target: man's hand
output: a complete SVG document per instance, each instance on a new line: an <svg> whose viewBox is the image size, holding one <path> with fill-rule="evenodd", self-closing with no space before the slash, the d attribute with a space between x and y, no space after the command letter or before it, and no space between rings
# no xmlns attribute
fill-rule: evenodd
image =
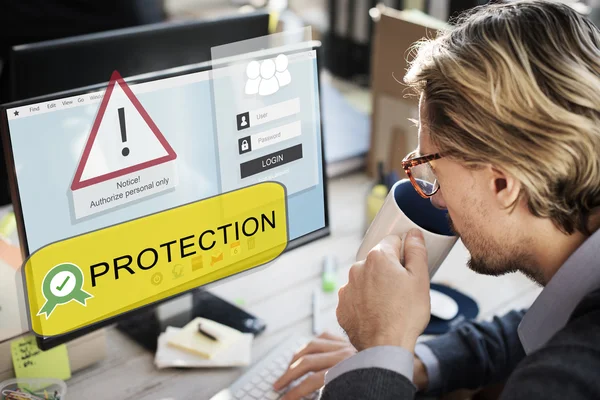
<svg viewBox="0 0 600 400"><path fill-rule="evenodd" d="M404 245L404 267L399 263L402 240L394 235L385 238L369 252L366 260L355 263L349 271L349 282L338 291L339 303L336 311L339 324L346 332L352 344L359 351L375 346L386 345L399 346L413 352L418 337L426 327L430 317L429 279L427 263L427 255L422 233L414 228L407 234Z"/></svg>
<svg viewBox="0 0 600 400"><path fill-rule="evenodd" d="M356 351L346 338L339 337L328 333L323 333L297 352L290 362L288 369L274 384L274 390L280 390L284 388L294 381L311 372L313 373L298 385L293 388L282 397L282 400L297 400L311 393L320 389L324 384L324 379L326 371L338 363L354 355Z"/></svg>

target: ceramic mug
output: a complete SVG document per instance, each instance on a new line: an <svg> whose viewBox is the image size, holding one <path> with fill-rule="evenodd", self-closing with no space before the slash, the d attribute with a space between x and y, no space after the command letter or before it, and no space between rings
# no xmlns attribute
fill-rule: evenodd
<svg viewBox="0 0 600 400"><path fill-rule="evenodd" d="M408 179L404 179L395 183L388 194L382 206L367 231L356 256L357 261L365 259L369 251L375 246L386 236L393 234L403 239L411 228L418 228L423 234L428 256L428 266L430 278L434 275L458 239L451 231L446 210L441 210L433 206L430 200L422 198L416 191ZM401 262L403 262L403 248L401 248Z"/></svg>

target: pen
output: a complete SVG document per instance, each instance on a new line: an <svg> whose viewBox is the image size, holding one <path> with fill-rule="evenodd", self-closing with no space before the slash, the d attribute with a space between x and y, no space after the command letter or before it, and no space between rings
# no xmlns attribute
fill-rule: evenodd
<svg viewBox="0 0 600 400"><path fill-rule="evenodd" d="M218 341L218 338L214 335L206 331L201 325L202 324L198 324L198 332L208 338L214 341Z"/></svg>
<svg viewBox="0 0 600 400"><path fill-rule="evenodd" d="M319 289L314 289L312 297L312 330L314 335L318 335L321 331L320 324L320 296Z"/></svg>

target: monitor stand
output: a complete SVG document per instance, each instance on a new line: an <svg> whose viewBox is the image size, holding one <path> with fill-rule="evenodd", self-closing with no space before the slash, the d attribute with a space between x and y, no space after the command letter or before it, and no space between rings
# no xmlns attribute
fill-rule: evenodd
<svg viewBox="0 0 600 400"><path fill-rule="evenodd" d="M194 318L205 315L202 311L202 299L203 289L194 289L182 295L155 307L149 307L143 310L131 314L117 323L117 329L125 334L149 351L156 352L158 344L158 336L166 330L168 326L180 328L186 325ZM221 316L219 313L212 313L211 319L216 320L227 325L230 319L225 315Z"/></svg>
<svg viewBox="0 0 600 400"><path fill-rule="evenodd" d="M125 334L146 349L152 352L157 351L158 336L165 331L168 326L175 327L183 327L196 317L200 315L198 306L195 306L194 295L200 293L203 289L193 289L193 290L176 299L164 303L155 307L149 307L138 312L135 312L117 323L117 329Z"/></svg>

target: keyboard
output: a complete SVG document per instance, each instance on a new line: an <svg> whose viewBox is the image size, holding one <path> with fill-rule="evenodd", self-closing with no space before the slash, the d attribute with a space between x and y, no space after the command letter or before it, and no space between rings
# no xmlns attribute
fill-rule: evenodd
<svg viewBox="0 0 600 400"><path fill-rule="evenodd" d="M308 376L308 375L294 382L287 388L281 391L274 391L272 387L273 383L287 370L289 363L293 356L301 347L309 342L313 338L297 335L293 335L279 344L240 377L228 388L223 390L211 398L211 400L276 400L281 398L287 390L297 385ZM303 399L312 400L318 398L318 392L315 392L308 396Z"/></svg>

